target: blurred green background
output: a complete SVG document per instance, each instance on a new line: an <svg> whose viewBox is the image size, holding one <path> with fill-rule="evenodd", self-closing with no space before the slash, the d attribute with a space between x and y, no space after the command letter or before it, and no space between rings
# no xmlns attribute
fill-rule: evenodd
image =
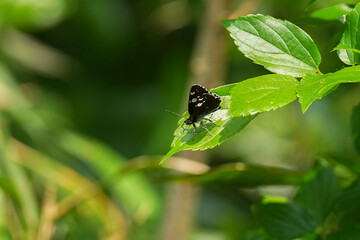
<svg viewBox="0 0 360 240"><path fill-rule="evenodd" d="M210 1L160 0L145 1L115 0L0 0L0 167L0 239L161 239L167 212L168 177L176 174L157 165L162 155L168 152L178 117L165 112L166 108L182 113L190 81L189 63L194 50L195 40L201 28L205 10ZM231 162L242 162L257 165L291 168L305 173L313 166L315 157L322 154L353 153L350 136L350 116L352 108L359 103L359 85L343 85L333 94L313 104L304 116L297 101L277 111L262 114L253 121L239 134L210 152L208 164L214 166ZM250 212L250 205L264 194L292 196L294 187L271 187L241 188L235 185L230 187L207 186L203 188L195 208L190 231L186 239L209 240L243 239L247 231L258 226ZM304 11L308 1L265 0L256 2L255 12L294 22L308 33L319 47L323 59L320 69L324 74L344 67L334 52L330 52L340 39L343 27L339 20L316 24L308 24L305 17L315 10L345 1L319 0L308 11ZM267 73L261 66L255 65L238 51L225 30L226 42L224 78L219 80L220 84L237 82ZM229 15L243 5L243 1L229 1ZM146 171L133 171L145 167Z"/></svg>

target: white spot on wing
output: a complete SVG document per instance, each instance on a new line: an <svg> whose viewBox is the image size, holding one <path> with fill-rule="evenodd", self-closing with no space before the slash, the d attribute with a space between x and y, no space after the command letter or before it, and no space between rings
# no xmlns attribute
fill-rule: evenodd
<svg viewBox="0 0 360 240"><path fill-rule="evenodd" d="M198 100L196 98L192 98L191 101L192 102L194 103Z"/></svg>
<svg viewBox="0 0 360 240"><path fill-rule="evenodd" d="M201 107L203 103L204 102L201 102L197 104L196 107Z"/></svg>

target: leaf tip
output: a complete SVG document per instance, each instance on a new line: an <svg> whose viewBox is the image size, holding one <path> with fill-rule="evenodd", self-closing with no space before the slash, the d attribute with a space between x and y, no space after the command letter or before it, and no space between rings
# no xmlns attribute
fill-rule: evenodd
<svg viewBox="0 0 360 240"><path fill-rule="evenodd" d="M311 103L309 104L310 103L305 103L301 101L300 100L299 98L299 102L301 106L302 113L305 114L305 113L308 109L310 107Z"/></svg>
<svg viewBox="0 0 360 240"><path fill-rule="evenodd" d="M236 20L230 19L223 19L221 20L220 20L224 27L227 28Z"/></svg>
<svg viewBox="0 0 360 240"><path fill-rule="evenodd" d="M160 161L158 165L162 165L165 161L166 160L173 154L169 154L171 151L165 155Z"/></svg>
<svg viewBox="0 0 360 240"><path fill-rule="evenodd" d="M163 157L159 163L160 166L162 163L173 155L181 150L181 146L176 146L178 147L174 146L176 147L171 148L171 150Z"/></svg>

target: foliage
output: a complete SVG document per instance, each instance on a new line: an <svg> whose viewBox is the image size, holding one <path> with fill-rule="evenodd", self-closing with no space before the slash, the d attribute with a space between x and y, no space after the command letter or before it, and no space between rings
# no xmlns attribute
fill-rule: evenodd
<svg viewBox="0 0 360 240"><path fill-rule="evenodd" d="M351 48L359 50L360 45L359 41L360 37L359 29L359 25L358 23L360 15L360 5L358 4L357 4L354 9L347 14L345 16L344 32L340 41L340 44L342 44ZM360 62L359 53L349 50L340 49L338 52L339 57L345 64L350 65L359 64Z"/></svg>
<svg viewBox="0 0 360 240"><path fill-rule="evenodd" d="M360 106L358 102L359 62L359 4L349 5L341 2L329 7L329 1L309 0L306 6L290 1L273 0L263 5L264 13L221 21L235 42L226 62L228 70L227 84L210 90L222 97L221 109L208 116L212 122L204 120L204 125L210 133L200 127L182 126L189 113L184 113L175 132L170 151L165 156L153 155L165 152L171 139L170 127L175 123L163 110L179 107L196 32L205 24L201 19L207 1L51 0L31 0L22 1L4 0L0 4L0 239L32 240L37 239L134 239L158 240L169 209L166 205L175 198L167 188L168 182L203 186L194 219L195 225L188 239L244 239L248 240L301 239L359 239L360 231L359 211L360 183ZM183 150L204 150L212 148L209 165L171 155ZM344 109L354 106L351 116ZM279 195L277 187L288 191ZM243 1L234 1L233 8ZM236 46L245 57L237 53Z"/></svg>
<svg viewBox="0 0 360 240"><path fill-rule="evenodd" d="M262 113L279 109L298 98L303 113L305 114L313 102L324 97L333 92L343 83L360 83L360 66L355 66L359 64L360 40L359 30L360 22L359 14L360 2L352 9L346 4L337 5L313 12L309 18L330 21L338 19L343 20L344 28L340 42L335 49L340 60L348 66L330 73L321 73L319 69L321 58L318 48L310 36L297 26L289 22L258 14L241 17L235 20L222 20L223 24L230 34L238 48L246 57L274 73L244 80L234 84L223 86L210 90L223 98L222 109L210 116L218 126L212 126L209 134L204 131L197 131L192 135L182 130L183 119L178 122L180 126L175 132L172 148L162 161L181 150L203 150L214 147L243 129L256 116ZM305 177L292 201L288 202L266 201L254 204L252 210L262 228L246 236L246 239L356 239L360 238L360 224L353 211L359 208L358 197L360 193L358 172L354 166L358 164L359 157L351 156L353 163L347 163L342 159L336 159L332 164L346 168L352 177L348 177L346 186L341 188L340 183L332 167L322 161ZM355 147L359 152L359 104L353 111L351 119L353 142ZM232 121L242 119L233 126L226 125ZM195 177L195 179L206 178L209 174ZM187 181L194 181L193 177L188 176ZM234 182L236 178L229 177L230 182ZM219 175L220 179L227 179L224 175ZM326 157L322 159L331 162L330 158ZM308 7L315 2L310 0ZM223 141L219 141L219 137L223 137ZM189 117L185 112L184 117Z"/></svg>
<svg viewBox="0 0 360 240"><path fill-rule="evenodd" d="M355 208L359 205L356 201L352 202L359 193L358 181L348 188L341 190L337 179L331 168L323 167L318 167L304 183L300 184L300 187L292 203L259 203L254 206L254 212L268 234L276 239L290 239L302 237L309 239L305 236L312 232L311 237L317 234L326 239L331 239L335 235L341 239L348 234L347 230L343 228L348 220L346 215L344 209L350 210ZM354 240L359 237L360 232L354 231L352 236Z"/></svg>
<svg viewBox="0 0 360 240"><path fill-rule="evenodd" d="M230 86L224 86L226 94L222 95L223 99L222 109L215 113L216 117L211 117L218 126L212 125L211 135L204 132L191 136L188 132L182 131L182 124L184 120L179 121L180 128L176 129L171 151L161 160L163 161L178 151L190 149L195 150L204 150L208 148L212 148L244 128L250 120L237 124L237 128L223 133L227 122L233 118L248 117L266 111L275 110L288 104L295 100L297 95L304 113L315 100L322 98L336 89L340 83L355 82L360 82L359 66L348 67L332 73L322 74L318 68L321 61L321 57L317 47L309 35L292 23L276 19L270 16L265 16L257 14L239 18L235 20L222 20L225 26L241 52L247 57L276 74L263 76L246 80ZM340 44L348 46L351 42L351 48L360 49L357 43L359 37L357 28L359 21L357 17L359 4L346 15L345 28ZM355 59L359 57L359 52L338 48L339 57L345 64L356 64ZM220 87L212 92L223 91ZM328 11L337 11L336 7ZM300 78L299 83L294 77ZM350 38L349 44L345 41ZM347 54L346 60L343 53ZM219 141L219 137L224 140Z"/></svg>

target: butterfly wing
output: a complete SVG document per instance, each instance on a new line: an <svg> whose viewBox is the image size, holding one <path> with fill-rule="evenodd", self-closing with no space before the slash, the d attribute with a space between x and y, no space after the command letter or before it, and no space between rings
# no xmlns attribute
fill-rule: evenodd
<svg viewBox="0 0 360 240"><path fill-rule="evenodd" d="M201 96L201 97L197 103L198 104L195 104L193 113L194 119L198 119L206 115L211 113L220 108L221 100L219 96L214 94L205 94Z"/></svg>
<svg viewBox="0 0 360 240"><path fill-rule="evenodd" d="M190 115L193 115L195 107L195 106L198 102L200 97L201 96L205 94L209 94L210 92L204 87L198 84L194 84L196 85L192 85L189 94L188 111Z"/></svg>
<svg viewBox="0 0 360 240"><path fill-rule="evenodd" d="M206 88L202 86L197 84L198 85L193 85L190 91L188 109L192 122L195 122L202 117L220 108L221 98L216 94L209 92Z"/></svg>

